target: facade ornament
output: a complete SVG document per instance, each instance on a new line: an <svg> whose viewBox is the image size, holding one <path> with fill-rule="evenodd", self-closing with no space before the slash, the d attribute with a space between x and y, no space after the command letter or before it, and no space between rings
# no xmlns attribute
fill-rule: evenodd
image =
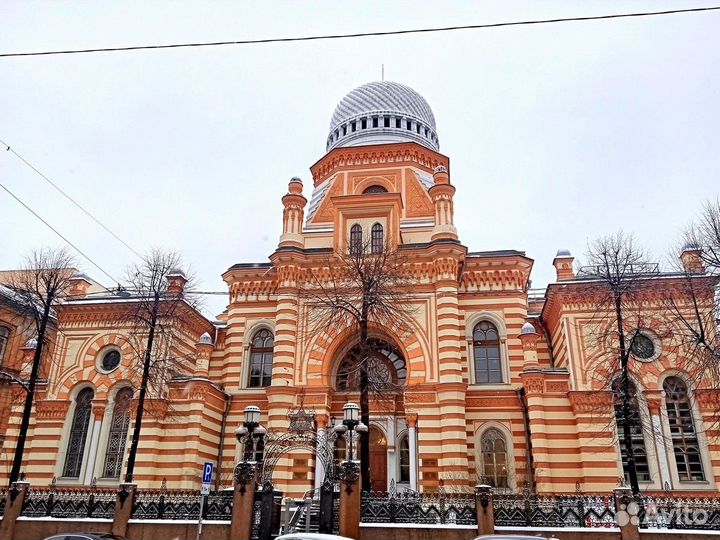
<svg viewBox="0 0 720 540"><path fill-rule="evenodd" d="M234 478L239 488L239 493L244 494L248 485L252 481L255 479L256 473L255 463L243 461L237 464L234 471Z"/></svg>

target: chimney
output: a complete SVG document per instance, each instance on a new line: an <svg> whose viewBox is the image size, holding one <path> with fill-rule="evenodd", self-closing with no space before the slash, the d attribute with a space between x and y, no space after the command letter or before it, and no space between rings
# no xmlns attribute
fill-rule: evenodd
<svg viewBox="0 0 720 540"><path fill-rule="evenodd" d="M701 274L705 272L705 267L702 258L702 251L701 247L694 243L687 243L683 248L680 257L683 269L686 273Z"/></svg>
<svg viewBox="0 0 720 540"><path fill-rule="evenodd" d="M167 277L168 285L167 289L167 293L179 296L183 294L185 286L188 280L185 274L182 270L178 269L173 269L168 273Z"/></svg>
<svg viewBox="0 0 720 540"><path fill-rule="evenodd" d="M89 277L86 274L78 273L73 276L70 280L70 288L68 291L68 296L76 298L83 298L87 296L88 290L92 284Z"/></svg>
<svg viewBox="0 0 720 540"><path fill-rule="evenodd" d="M573 268L574 258L568 249L559 249L553 261L553 264L556 270L556 281L563 281L575 279L575 274Z"/></svg>

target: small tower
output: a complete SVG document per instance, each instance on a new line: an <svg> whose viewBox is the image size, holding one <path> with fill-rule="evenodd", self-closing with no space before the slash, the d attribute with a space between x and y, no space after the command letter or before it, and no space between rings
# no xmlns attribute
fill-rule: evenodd
<svg viewBox="0 0 720 540"><path fill-rule="evenodd" d="M575 279L575 275L573 267L574 259L569 250L565 249L559 249L553 261L553 264L556 270L556 281L563 281Z"/></svg>
<svg viewBox="0 0 720 540"><path fill-rule="evenodd" d="M207 378L209 374L209 359L214 347L212 338L209 333L205 332L200 337L195 346L197 357L194 376L198 377Z"/></svg>
<svg viewBox="0 0 720 540"><path fill-rule="evenodd" d="M534 370L540 369L537 352L537 342L539 338L532 323L526 322L523 326L519 337L522 343L523 353L523 371Z"/></svg>
<svg viewBox="0 0 720 540"><path fill-rule="evenodd" d="M307 203L307 199L302 194L303 185L301 179L297 177L293 177L289 182L288 193L282 197L282 202L284 206L283 219L283 232L280 238L279 247L293 246L298 247L303 247L302 227L304 216L304 209Z"/></svg>
<svg viewBox="0 0 720 540"><path fill-rule="evenodd" d="M457 232L453 222L454 213L453 202L453 197L456 190L450 183L449 176L447 169L443 166L438 166L434 171L434 184L428 191L435 208L435 225L433 229L431 239L457 239Z"/></svg>
<svg viewBox="0 0 720 540"><path fill-rule="evenodd" d="M683 269L686 273L701 274L705 272L705 267L702 258L702 251L701 247L694 243L690 242L684 246L680 255L680 259Z"/></svg>

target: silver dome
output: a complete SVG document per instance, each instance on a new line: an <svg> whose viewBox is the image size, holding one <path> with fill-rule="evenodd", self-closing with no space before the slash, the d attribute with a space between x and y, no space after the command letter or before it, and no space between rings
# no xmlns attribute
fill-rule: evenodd
<svg viewBox="0 0 720 540"><path fill-rule="evenodd" d="M439 151L439 141L436 130L435 118L430 107L425 99L413 89L403 84L389 81L376 81L357 87L345 96L336 107L330 123L330 131L327 141L327 152L336 147L342 147L414 141L436 151Z"/></svg>

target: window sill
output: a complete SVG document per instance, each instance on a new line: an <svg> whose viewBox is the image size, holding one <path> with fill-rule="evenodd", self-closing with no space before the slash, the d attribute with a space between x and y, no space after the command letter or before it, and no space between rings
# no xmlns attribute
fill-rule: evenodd
<svg viewBox="0 0 720 540"><path fill-rule="evenodd" d="M469 389L478 390L476 389L491 390L506 390L512 387L512 383L508 382L504 382L502 383L473 383L469 384Z"/></svg>

